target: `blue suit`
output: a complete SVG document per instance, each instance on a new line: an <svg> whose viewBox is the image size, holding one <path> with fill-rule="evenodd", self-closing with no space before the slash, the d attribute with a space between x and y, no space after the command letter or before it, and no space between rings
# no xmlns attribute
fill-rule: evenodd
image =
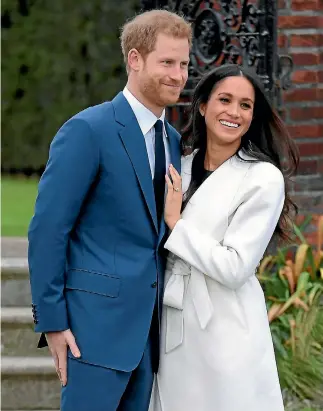
<svg viewBox="0 0 323 411"><path fill-rule="evenodd" d="M164 271L163 243L166 227L164 222L158 227L153 185L144 138L134 114L123 94L119 93L113 100L84 110L66 122L58 132L51 144L48 163L39 184L39 191L35 207L35 212L29 228L29 262L35 329L38 333L71 329L81 352L81 360L75 360L70 352L68 354L75 368L77 362L92 366L90 373L96 368L101 372L114 370L129 377L142 360L147 344L155 303L160 306ZM175 129L165 122L169 139L172 164L180 171L180 159L179 136ZM97 403L84 405L84 411L108 410L100 405L101 398L96 398ZM118 390L117 386L113 387L104 387L107 397L110 390ZM73 383L68 371L68 386ZM117 377L113 384L119 384Z"/></svg>

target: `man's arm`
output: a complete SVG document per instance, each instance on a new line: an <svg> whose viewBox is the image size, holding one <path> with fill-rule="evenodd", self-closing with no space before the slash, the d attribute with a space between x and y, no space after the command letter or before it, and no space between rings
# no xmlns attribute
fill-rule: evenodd
<svg viewBox="0 0 323 411"><path fill-rule="evenodd" d="M73 118L63 125L54 138L50 148L49 159L44 173L40 181L38 194L35 207L35 212L30 225L28 234L29 242L28 254L33 307L36 325L34 330L41 332L63 331L69 328L64 295L66 256L69 235L77 218L84 199L97 173L99 164L99 146L93 138L92 130L84 120Z"/></svg>

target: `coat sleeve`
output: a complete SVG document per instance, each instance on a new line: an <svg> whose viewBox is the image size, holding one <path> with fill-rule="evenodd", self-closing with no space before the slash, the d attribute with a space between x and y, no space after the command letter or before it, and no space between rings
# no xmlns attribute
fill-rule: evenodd
<svg viewBox="0 0 323 411"><path fill-rule="evenodd" d="M236 209L224 236L223 242L220 243L204 232L202 228L197 226L195 222L185 218L178 221L165 244L166 248L211 278L230 289L238 289L253 275L269 243L281 214L284 202L284 180L280 171L273 166L265 167L266 173L257 173L257 166L252 175L248 176L247 187L239 205Z"/></svg>
<svg viewBox="0 0 323 411"><path fill-rule="evenodd" d="M34 215L29 226L28 237L29 242L28 257L35 326L37 332L61 331L69 328L64 293L66 258L69 236L78 216L85 197L97 173L99 164L99 151L98 146L93 139L92 131L85 120L73 118L63 125L54 138L51 144L48 163L39 184Z"/></svg>

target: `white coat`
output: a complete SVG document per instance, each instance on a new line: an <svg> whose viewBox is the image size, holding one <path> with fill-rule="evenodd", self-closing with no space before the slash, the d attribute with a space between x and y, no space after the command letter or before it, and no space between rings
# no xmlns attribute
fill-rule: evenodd
<svg viewBox="0 0 323 411"><path fill-rule="evenodd" d="M206 179L192 197L170 235L164 247L170 251L166 272L162 327L160 368L154 385L150 411L284 411L263 291L255 274L258 265L269 243L281 213L284 201L284 180L280 171L273 165L265 162L251 163L240 160L236 155L225 162ZM191 177L191 166L194 153L182 159L182 179L183 191L187 190Z"/></svg>

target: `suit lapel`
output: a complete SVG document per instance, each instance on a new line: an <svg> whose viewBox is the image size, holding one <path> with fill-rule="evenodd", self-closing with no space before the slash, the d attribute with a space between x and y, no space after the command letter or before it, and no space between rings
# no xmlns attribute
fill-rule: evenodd
<svg viewBox="0 0 323 411"><path fill-rule="evenodd" d="M165 127L168 138L169 144L170 154L170 158L171 162L178 172L181 173L181 159L179 143L177 135L171 129L167 121L165 121ZM159 234L159 242L162 240L165 234L167 228L164 220L164 216L163 216Z"/></svg>
<svg viewBox="0 0 323 411"><path fill-rule="evenodd" d="M169 139L170 155L171 161L173 165L180 174L181 172L181 168L180 170L181 164L181 159L179 142L177 136L171 129L167 121L165 121L165 128Z"/></svg>
<svg viewBox="0 0 323 411"><path fill-rule="evenodd" d="M157 217L152 178L147 151L144 138L136 118L129 104L121 91L114 99L112 103L114 107L116 120L120 125L119 134L128 155L135 171L142 192L157 233L158 233Z"/></svg>

